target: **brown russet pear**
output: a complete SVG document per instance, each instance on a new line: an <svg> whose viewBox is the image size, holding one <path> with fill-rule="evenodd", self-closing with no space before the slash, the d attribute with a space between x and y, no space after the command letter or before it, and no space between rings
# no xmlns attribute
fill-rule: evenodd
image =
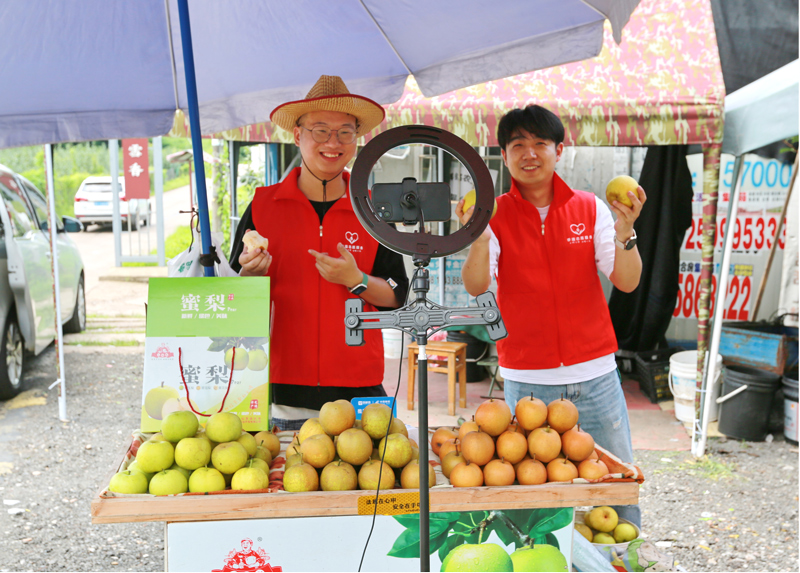
<svg viewBox="0 0 800 573"><path fill-rule="evenodd" d="M548 411L547 418L547 422L549 426L561 434L572 428L577 424L579 416L578 409L570 400L564 399L562 394L561 398L550 402L547 407Z"/></svg>
<svg viewBox="0 0 800 573"><path fill-rule="evenodd" d="M331 402L327 402L323 404L320 410L319 421L324 431L331 436L337 436L346 430L352 427L356 419L356 414L354 406L347 400L342 399Z"/></svg>
<svg viewBox="0 0 800 573"><path fill-rule="evenodd" d="M495 453L495 443L491 436L484 432L480 431L466 434L461 444L461 453L465 459L477 465L482 466L489 462L493 457Z"/></svg>
<svg viewBox="0 0 800 573"><path fill-rule="evenodd" d="M302 492L317 491L319 488L319 477L316 469L308 463L303 462L290 468L284 472L283 483L285 491L290 492Z"/></svg>
<svg viewBox="0 0 800 573"><path fill-rule="evenodd" d="M516 478L516 474L513 465L507 461L501 458L492 460L483 468L484 482L485 486L508 486L513 484Z"/></svg>
<svg viewBox="0 0 800 573"><path fill-rule="evenodd" d="M255 434L254 437L257 445L261 445L269 450L273 459L279 455L281 448L279 438L272 432L266 431L262 431Z"/></svg>
<svg viewBox="0 0 800 573"><path fill-rule="evenodd" d="M547 464L547 473L549 482L568 482L580 476L579 475L577 467L568 459L564 458L559 458L553 460Z"/></svg>
<svg viewBox="0 0 800 573"><path fill-rule="evenodd" d="M507 428L504 433L507 432L515 432L519 433L525 437L527 436L526 430L520 426L518 422L515 421L515 417L512 417L512 421Z"/></svg>
<svg viewBox="0 0 800 573"><path fill-rule="evenodd" d="M409 441L412 442L412 460L418 460L419 458L419 448L413 444L413 441Z"/></svg>
<svg viewBox="0 0 800 573"><path fill-rule="evenodd" d="M400 481L402 489L419 489L420 485L420 467L418 461L410 461L403 469L400 476ZM428 479L429 487L435 486L436 480L433 466L429 462L428 467Z"/></svg>
<svg viewBox="0 0 800 573"><path fill-rule="evenodd" d="M314 435L325 434L325 430L320 423L319 418L310 418L304 422L297 436L299 442L302 444L305 440Z"/></svg>
<svg viewBox="0 0 800 573"><path fill-rule="evenodd" d="M537 485L545 483L548 477L546 467L539 461L533 458L529 458L520 462L516 469L517 479L521 485Z"/></svg>
<svg viewBox="0 0 800 573"><path fill-rule="evenodd" d="M516 472L517 471L521 463L525 461L526 460L531 459L531 458L529 453L526 453L526 454L522 460L514 464L513 463Z"/></svg>
<svg viewBox="0 0 800 573"><path fill-rule="evenodd" d="M433 434L431 438L431 448L438 457L441 446L448 440L457 438L457 434L452 429L445 427L439 427Z"/></svg>
<svg viewBox="0 0 800 573"><path fill-rule="evenodd" d="M528 435L528 448L530 456L544 463L548 463L557 457L561 451L561 438L557 431L548 427L542 427L534 430Z"/></svg>
<svg viewBox="0 0 800 573"><path fill-rule="evenodd" d="M562 443L562 450L567 457L575 463L580 462L588 458L594 450L595 447L594 440L590 434L582 430L579 423L577 426L564 432L561 437Z"/></svg>
<svg viewBox="0 0 800 573"><path fill-rule="evenodd" d="M498 456L504 459L513 465L522 460L528 453L528 442L525 435L514 431L506 431L497 437L496 446L496 451Z"/></svg>
<svg viewBox="0 0 800 573"><path fill-rule="evenodd" d="M457 438L448 440L443 444L439 450L438 455L441 460L449 453L455 451L460 451L460 447L461 447L459 439Z"/></svg>
<svg viewBox="0 0 800 573"><path fill-rule="evenodd" d="M463 440L463 437L468 433L474 431L481 431L477 424L474 420L474 415L473 420L464 422L459 428L458 432L458 436L457 436L459 440Z"/></svg>
<svg viewBox="0 0 800 573"><path fill-rule="evenodd" d="M359 488L363 490L374 490L378 489L379 479L380 474L380 491L394 488L395 484L395 474L392 468L386 463L379 460L370 460L363 464L358 474L358 480Z"/></svg>
<svg viewBox="0 0 800 573"><path fill-rule="evenodd" d="M580 462L577 466L579 477L589 480L594 480L602 478L609 473L607 465L602 461L595 459L587 459Z"/></svg>
<svg viewBox="0 0 800 573"><path fill-rule="evenodd" d="M521 398L517 403L515 409L516 420L524 430L530 431L542 426L547 420L548 409L546 403L532 395Z"/></svg>
<svg viewBox="0 0 800 573"><path fill-rule="evenodd" d="M445 477L449 478L452 470L458 464L466 461L463 456L460 452L451 452L442 459L441 465L442 472Z"/></svg>
<svg viewBox="0 0 800 573"><path fill-rule="evenodd" d="M588 457L587 459L599 459L599 456L596 450L596 448Z"/></svg>
<svg viewBox="0 0 800 573"><path fill-rule="evenodd" d="M353 465L359 466L371 458L373 450L373 443L371 438L365 431L355 428L349 428L340 434L336 443L336 452L343 461Z"/></svg>
<svg viewBox="0 0 800 573"><path fill-rule="evenodd" d="M315 434L309 437L301 443L300 451L303 455L304 462L309 464L315 468L319 469L323 468L334 459L336 452L332 439L328 435L324 434Z"/></svg>
<svg viewBox="0 0 800 573"><path fill-rule="evenodd" d="M455 487L478 487L483 485L484 479L483 472L479 465L466 461L455 466L450 473L450 482Z"/></svg>
<svg viewBox="0 0 800 573"><path fill-rule="evenodd" d="M498 436L508 428L512 418L512 414L507 404L503 401L490 399L480 404L475 413L475 421L482 431L493 437Z"/></svg>
<svg viewBox="0 0 800 573"><path fill-rule="evenodd" d="M323 491L348 491L358 489L358 479L356 471L351 464L340 461L334 461L326 465L323 469L320 476L320 486Z"/></svg>

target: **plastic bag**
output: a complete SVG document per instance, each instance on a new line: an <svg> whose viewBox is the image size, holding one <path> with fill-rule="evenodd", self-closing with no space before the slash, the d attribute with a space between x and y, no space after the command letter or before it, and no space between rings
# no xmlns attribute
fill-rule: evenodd
<svg viewBox="0 0 800 573"><path fill-rule="evenodd" d="M200 277L204 276L204 268L199 259L202 251L202 243L199 231L193 226L192 229L193 239L189 248L171 259L167 263L169 277ZM230 266L219 246L223 241L222 233L211 233L211 242L215 249L220 262L214 264L215 276L220 277L231 277L239 275Z"/></svg>

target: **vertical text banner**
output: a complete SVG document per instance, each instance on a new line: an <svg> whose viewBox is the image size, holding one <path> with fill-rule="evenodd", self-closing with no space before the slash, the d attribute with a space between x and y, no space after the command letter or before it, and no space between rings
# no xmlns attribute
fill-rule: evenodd
<svg viewBox="0 0 800 573"><path fill-rule="evenodd" d="M148 138L122 139L124 177L125 183L125 199L148 199L150 195L149 160L148 151Z"/></svg>

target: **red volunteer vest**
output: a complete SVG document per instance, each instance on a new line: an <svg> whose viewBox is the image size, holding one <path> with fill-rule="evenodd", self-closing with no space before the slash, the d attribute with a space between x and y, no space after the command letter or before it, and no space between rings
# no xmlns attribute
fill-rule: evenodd
<svg viewBox="0 0 800 573"><path fill-rule="evenodd" d="M537 209L522 197L513 180L511 190L497 199L498 211L490 226L501 246L497 274L498 303L509 336L497 344L500 365L507 368L525 370L547 369L577 364L617 351L617 342L595 263L594 232L596 213L595 195L570 189L558 175L554 173L554 197L543 225Z"/></svg>
<svg viewBox="0 0 800 573"><path fill-rule="evenodd" d="M309 248L339 258L337 244L342 243L352 254L360 270L371 275L378 244L361 226L352 208L348 192L324 215L324 229L313 207L296 185L301 170L298 166L280 184L257 188L250 208L256 230L269 241L269 250L273 260L266 276L271 277L271 298L274 303L274 312L270 359L270 382L284 384L358 387L378 385L382 382L384 371L382 335L380 330L364 330L365 345L358 347L347 346L345 342L345 300L354 297L344 286L330 283L322 278L315 266L315 260L308 252ZM344 181L349 184L349 174L343 173ZM373 306L365 303L365 310L375 310Z"/></svg>

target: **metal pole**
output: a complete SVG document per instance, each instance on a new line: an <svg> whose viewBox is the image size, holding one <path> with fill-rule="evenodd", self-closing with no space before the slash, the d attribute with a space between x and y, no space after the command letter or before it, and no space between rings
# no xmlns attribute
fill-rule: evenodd
<svg viewBox="0 0 800 573"><path fill-rule="evenodd" d="M429 529L429 517L430 513L429 496L428 436L427 369L426 332L418 333L417 338L419 351L418 358L418 379L419 405L418 420L420 436L419 460L420 476L420 545L420 572L430 572Z"/></svg>
<svg viewBox="0 0 800 573"><path fill-rule="evenodd" d="M230 193L230 240L232 242L237 230L239 220L237 190L237 163L234 152L239 150L234 141L230 140L228 144L229 187Z"/></svg>
<svg viewBox="0 0 800 573"><path fill-rule="evenodd" d="M111 139L109 143L110 169L111 177L112 203L112 228L114 237L115 259L115 267L121 267L121 224L119 194L119 169L118 156L119 142L115 139Z"/></svg>
<svg viewBox="0 0 800 573"><path fill-rule="evenodd" d="M446 285L445 286L446 276L446 267L447 257L442 257L439 261L438 277L439 283L439 305L445 305ZM444 182L444 150L441 148L437 148L437 173L439 182ZM444 236L444 222L439 222L439 234Z"/></svg>
<svg viewBox="0 0 800 573"><path fill-rule="evenodd" d="M198 215L200 224L202 253L207 254L211 253L211 239L202 144L199 116L199 109L189 14L188 0L177 0L178 5L186 84L186 91L197 186ZM204 275L208 277L214 276L214 267L204 267Z"/></svg>
<svg viewBox="0 0 800 573"><path fill-rule="evenodd" d="M58 261L57 233L53 163L53 149L51 144L45 144L45 155L46 177L48 192L48 216L49 220L51 267L54 282L53 286L55 306L55 322L56 336L55 343L57 354L57 379L50 387L59 385L59 395L58 399L59 411L59 420L68 422L66 408L66 392L64 371L63 334L61 318L61 308L60 283Z"/></svg>
<svg viewBox="0 0 800 573"><path fill-rule="evenodd" d="M727 287L732 246L739 201L739 175L743 159L741 155L735 159L731 192L729 201L726 227L723 240L723 252L716 295L710 348L706 362L706 373L704 377L704 392L701 396L700 420L696 419L693 425L693 454L698 458L704 455L714 387L716 380L716 357L719 352L719 345L724 314L724 306L727 293ZM699 430L697 421L701 423Z"/></svg>
<svg viewBox="0 0 800 573"><path fill-rule="evenodd" d="M158 265L162 267L166 265L165 256L165 237L163 195L163 165L162 142L162 137L156 137L153 141L155 177L154 175L155 193L157 224L156 228L157 234L157 245Z"/></svg>

